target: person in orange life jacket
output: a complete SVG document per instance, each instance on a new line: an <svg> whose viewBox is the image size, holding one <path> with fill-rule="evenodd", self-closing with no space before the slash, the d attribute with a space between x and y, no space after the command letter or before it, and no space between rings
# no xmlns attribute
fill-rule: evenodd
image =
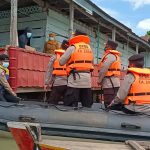
<svg viewBox="0 0 150 150"><path fill-rule="evenodd" d="M61 45L61 49L59 49L55 50L55 54L51 56L49 63L48 68L46 75L45 84L45 88L49 87L53 88L52 89L49 99L48 97L48 103L54 104L58 104L58 102L62 99L63 102L64 95L66 91L67 87L67 78L66 65L62 66L59 65L59 60L61 55L64 53L68 46L68 41L64 39Z"/></svg>
<svg viewBox="0 0 150 150"><path fill-rule="evenodd" d="M80 100L82 104L83 107L91 107L93 103L92 97L91 84L91 72L93 69L93 59L94 59L92 50L91 49L89 43L90 45L90 39L86 34L79 31L75 31L75 36L70 39L69 42L69 47L61 57L60 60L60 65L62 66L66 64L67 68L68 79L67 90L66 95L65 93L64 105L68 106L77 107L78 105L78 101Z"/></svg>
<svg viewBox="0 0 150 150"><path fill-rule="evenodd" d="M106 43L104 55L102 59L99 64L99 77L98 84L102 86L104 99L104 103L105 107L107 107L115 96L120 86L120 77L121 65L120 56L121 54L116 49L118 45L116 42L110 40Z"/></svg>
<svg viewBox="0 0 150 150"><path fill-rule="evenodd" d="M144 68L143 69L144 63L144 56L140 54L135 54L128 59L129 61L129 67L127 71L127 75L124 78L124 80L119 89L117 93L117 95L110 105L110 109L119 109L127 113L133 114L134 113L144 113L149 114L150 112L150 73L150 69Z"/></svg>
<svg viewBox="0 0 150 150"><path fill-rule="evenodd" d="M17 97L15 93L14 93L7 80L9 79L9 72L8 68L9 64L9 59L7 55L5 54L1 54L0 57L0 101L14 102L17 103L19 102L20 98Z"/></svg>

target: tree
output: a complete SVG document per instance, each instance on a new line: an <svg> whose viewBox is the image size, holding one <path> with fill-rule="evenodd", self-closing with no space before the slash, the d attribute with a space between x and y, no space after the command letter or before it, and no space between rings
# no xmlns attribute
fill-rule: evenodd
<svg viewBox="0 0 150 150"><path fill-rule="evenodd" d="M147 35L149 35L150 37L150 29L148 32L147 30Z"/></svg>
<svg viewBox="0 0 150 150"><path fill-rule="evenodd" d="M11 0L11 15L10 30L10 45L15 47L18 46L18 41L17 26L17 0Z"/></svg>

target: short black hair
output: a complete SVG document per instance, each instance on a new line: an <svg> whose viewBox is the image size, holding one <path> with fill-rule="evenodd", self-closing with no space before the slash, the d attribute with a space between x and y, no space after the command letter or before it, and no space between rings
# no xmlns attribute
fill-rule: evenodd
<svg viewBox="0 0 150 150"><path fill-rule="evenodd" d="M118 43L114 41L109 39L106 44L105 49L106 51L109 47L110 50L110 47L113 51L114 50L118 47Z"/></svg>
<svg viewBox="0 0 150 150"><path fill-rule="evenodd" d="M9 59L8 55L4 54L1 54L0 57L0 61L9 60Z"/></svg>
<svg viewBox="0 0 150 150"><path fill-rule="evenodd" d="M82 35L88 35L82 31L78 30L75 31L75 36Z"/></svg>
<svg viewBox="0 0 150 150"><path fill-rule="evenodd" d="M135 67L139 68L143 68L144 64L144 55L142 54L136 54L132 55L130 58L129 56L129 60L128 58L129 62L135 65Z"/></svg>

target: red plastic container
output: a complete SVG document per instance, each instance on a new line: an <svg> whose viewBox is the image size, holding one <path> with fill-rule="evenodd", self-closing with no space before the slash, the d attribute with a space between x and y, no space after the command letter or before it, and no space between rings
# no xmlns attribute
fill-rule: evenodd
<svg viewBox="0 0 150 150"><path fill-rule="evenodd" d="M48 61L49 63L50 56L46 54L38 52L27 51L23 49L19 48L15 48L11 47L9 50L9 54L10 64L9 68L10 72L10 84L14 91L16 91L18 87L19 88L42 88L44 85L44 79L45 73L47 69Z"/></svg>

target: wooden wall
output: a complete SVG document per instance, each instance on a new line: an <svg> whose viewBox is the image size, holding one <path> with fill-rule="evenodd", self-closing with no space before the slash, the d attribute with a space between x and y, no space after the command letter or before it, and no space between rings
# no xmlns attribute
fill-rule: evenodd
<svg viewBox="0 0 150 150"><path fill-rule="evenodd" d="M18 30L22 30L26 27L31 27L33 32L33 36L31 40L31 46L35 47L38 51L43 51L43 46L45 41L45 37L46 21L47 15L46 13L41 11L39 7L35 6L31 6L33 7L28 7L19 9L24 15L21 16L21 14L18 18ZM9 39L10 21L10 15L9 15L5 17L7 18L0 18L1 23L0 24L0 47L2 47L8 44L9 44ZM5 12L0 12L1 17Z"/></svg>
<svg viewBox="0 0 150 150"><path fill-rule="evenodd" d="M64 36L67 38L69 34L69 17L61 14L53 10L49 9L48 13L42 11L39 7L35 6L31 6L33 7L22 8L22 12L28 15L20 16L18 19L18 30L21 30L28 26L32 28L33 30L33 36L31 40L31 46L35 47L37 50L42 52L43 50L44 43L48 40L48 34L52 32L57 33L58 35L55 40L58 40L60 44L64 38L65 40ZM103 50L105 45L103 44L106 43L107 39L106 35L100 32L99 36L100 38L99 40L97 34L97 33L93 31L93 28L86 25L76 20L75 19L74 26L74 30L79 29L85 32L90 36L91 40L91 46L93 50L95 58L94 62L96 63L100 61L104 52ZM4 46L9 43L9 33L10 21L10 17L6 17L4 18L0 18L1 23L0 24L0 47ZM128 63L127 58L133 54L135 54L135 51L129 47L127 49L127 46L120 43L119 42L118 50L123 53L121 58L124 69L128 66ZM0 11L0 15L2 14ZM100 41L99 43L98 45L98 41Z"/></svg>

